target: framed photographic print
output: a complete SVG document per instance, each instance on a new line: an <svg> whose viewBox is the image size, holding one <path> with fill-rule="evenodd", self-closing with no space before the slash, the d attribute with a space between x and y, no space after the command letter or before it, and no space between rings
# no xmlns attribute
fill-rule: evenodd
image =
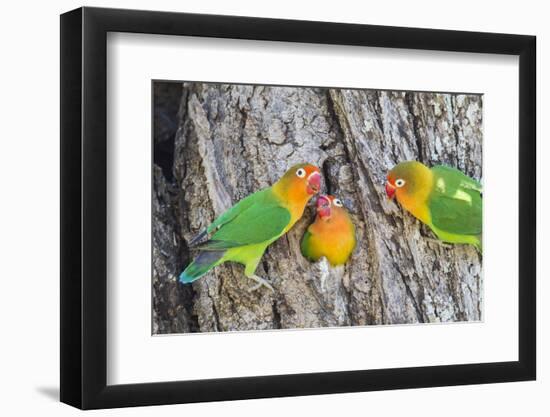
<svg viewBox="0 0 550 417"><path fill-rule="evenodd" d="M61 401L85 409L531 380L536 376L535 327L535 38L530 36L128 10L82 8L61 15Z"/></svg>

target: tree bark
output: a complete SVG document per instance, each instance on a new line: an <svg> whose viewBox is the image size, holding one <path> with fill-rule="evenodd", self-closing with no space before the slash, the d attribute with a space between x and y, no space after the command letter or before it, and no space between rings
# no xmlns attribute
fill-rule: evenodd
<svg viewBox="0 0 550 417"><path fill-rule="evenodd" d="M385 195L384 188L386 173L399 161L416 159L430 166L441 164L452 166L479 180L482 174L482 95L339 89L274 87L193 83L176 84L155 85L178 95L179 109L171 111L174 132L155 135L155 150L163 148L162 160L155 157L153 209L153 333L225 331L438 322L477 321L482 319L483 291L480 256L473 247L462 245L444 245L435 241L432 232ZM227 263L219 266L191 285L180 285L176 278L193 256L186 244L190 238L236 202L253 192L272 185L292 164L309 161L322 169L325 192L338 196L350 211L356 230L358 244L351 259L344 267L332 268L324 260L311 264L302 257L299 246L302 235L314 217L313 200L291 231L268 248L257 270L258 275L270 278L275 289L273 293L264 288L250 293L248 289L253 283L244 277L242 265ZM156 109L166 105L156 97Z"/></svg>

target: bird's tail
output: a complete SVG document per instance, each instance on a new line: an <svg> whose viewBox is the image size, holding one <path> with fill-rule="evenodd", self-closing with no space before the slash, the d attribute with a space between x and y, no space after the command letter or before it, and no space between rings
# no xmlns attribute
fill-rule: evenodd
<svg viewBox="0 0 550 417"><path fill-rule="evenodd" d="M184 284L193 282L209 271L214 267L219 264L225 254L225 250L221 251L204 251L199 253L197 257L193 260L179 276L179 281Z"/></svg>

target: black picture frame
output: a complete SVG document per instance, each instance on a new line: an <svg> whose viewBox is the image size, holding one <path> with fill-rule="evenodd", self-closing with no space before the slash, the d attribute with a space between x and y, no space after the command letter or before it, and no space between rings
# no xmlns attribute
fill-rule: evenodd
<svg viewBox="0 0 550 417"><path fill-rule="evenodd" d="M96 8L85 7L61 15L61 370L61 401L79 408L88 409L336 393L532 380L536 378L536 164L536 38L532 36L288 20ZM106 41L108 32L121 32L277 41L514 55L519 56L519 313L519 361L403 368L248 377L107 386L107 315L106 311L107 287L106 259L107 229L107 182Z"/></svg>

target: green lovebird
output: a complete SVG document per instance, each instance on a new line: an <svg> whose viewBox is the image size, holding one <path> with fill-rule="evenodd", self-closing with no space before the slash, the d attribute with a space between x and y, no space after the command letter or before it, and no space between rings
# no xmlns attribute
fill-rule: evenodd
<svg viewBox="0 0 550 417"><path fill-rule="evenodd" d="M266 248L289 230L303 214L306 205L312 196L320 190L321 177L319 168L309 164L298 164L289 169L273 186L263 189L244 198L217 218L214 222L189 242L192 247L210 235L207 241L198 245L199 253L180 275L179 282L190 283L198 279L216 266L228 260L245 265L245 276L258 283L250 291L256 290L263 285L273 290L269 282L254 273Z"/></svg>
<svg viewBox="0 0 550 417"><path fill-rule="evenodd" d="M397 164L388 174L385 188L388 198L396 197L398 202L409 212L429 227L442 242L472 244L481 252L482 248L482 188L480 183L456 169L442 165L435 166L430 169L418 161L408 161Z"/></svg>

